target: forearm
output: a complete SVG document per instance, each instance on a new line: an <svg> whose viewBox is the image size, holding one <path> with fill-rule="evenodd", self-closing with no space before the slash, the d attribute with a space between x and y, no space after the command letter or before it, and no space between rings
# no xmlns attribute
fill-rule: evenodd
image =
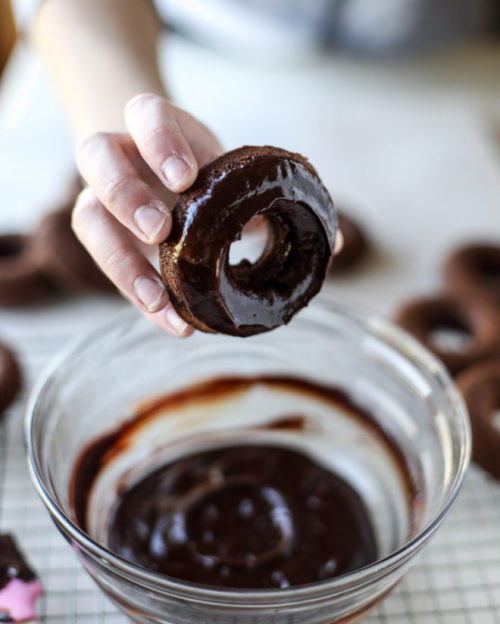
<svg viewBox="0 0 500 624"><path fill-rule="evenodd" d="M152 92L162 95L165 91L159 74L157 58L158 23L152 8L147 0L45 0L41 6L33 27L34 38L47 64L77 138L96 131L119 131L124 129L123 107L131 97L140 92Z"/></svg>

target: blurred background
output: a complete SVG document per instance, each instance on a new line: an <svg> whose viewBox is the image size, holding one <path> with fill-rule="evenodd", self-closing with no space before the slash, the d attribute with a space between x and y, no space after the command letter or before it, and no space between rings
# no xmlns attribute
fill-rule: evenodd
<svg viewBox="0 0 500 624"><path fill-rule="evenodd" d="M376 250L368 266L350 277L336 279L335 290L386 313L404 296L434 287L440 262L449 249L461 241L500 238L500 163L497 140L500 115L500 12L497 0L315 0L165 0L156 3L165 27L160 53L163 74L173 101L210 125L228 149L244 144L272 144L305 154L317 168L337 203L347 208L366 228ZM4 64L11 50L0 87L0 228L4 231L32 228L43 211L57 207L74 171L71 138L62 111L41 63L26 36L36 3L29 0L0 0L0 59Z"/></svg>

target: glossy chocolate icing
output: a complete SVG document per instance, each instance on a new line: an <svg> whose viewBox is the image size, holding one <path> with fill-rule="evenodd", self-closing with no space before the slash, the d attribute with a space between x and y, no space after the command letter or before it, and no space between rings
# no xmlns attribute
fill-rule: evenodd
<svg viewBox="0 0 500 624"><path fill-rule="evenodd" d="M127 559L152 570L174 577L205 584L245 588L285 587L318 581L357 569L374 561L377 555L375 538L368 514L359 496L347 483L303 454L285 448L261 446L239 446L209 451L185 457L162 467L122 494L111 522L109 545L112 550Z"/></svg>
<svg viewBox="0 0 500 624"><path fill-rule="evenodd" d="M201 169L195 184L181 196L173 210L173 229L168 239L160 245L160 266L174 305L181 316L200 330L243 336L264 332L287 322L320 290L332 252L336 229L336 219L332 200L313 167L302 156L272 147L244 147L228 153ZM263 255L253 264L245 260L234 266L229 263L229 251L232 243L240 238L245 225L255 216L265 217L269 225L270 237Z"/></svg>

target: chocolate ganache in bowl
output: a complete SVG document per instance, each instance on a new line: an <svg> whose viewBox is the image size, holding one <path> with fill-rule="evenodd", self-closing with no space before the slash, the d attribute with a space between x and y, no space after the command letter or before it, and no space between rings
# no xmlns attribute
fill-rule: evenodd
<svg viewBox="0 0 500 624"><path fill-rule="evenodd" d="M32 398L27 419L28 454L34 482L54 521L76 550L84 566L110 598L135 622L188 624L194 622L295 622L316 624L360 618L390 591L448 512L458 492L468 462L470 446L468 423L462 403L443 367L415 341L390 324L320 296L287 326L247 338L197 333L185 343L169 337L132 312L94 332L58 359L40 382Z"/></svg>

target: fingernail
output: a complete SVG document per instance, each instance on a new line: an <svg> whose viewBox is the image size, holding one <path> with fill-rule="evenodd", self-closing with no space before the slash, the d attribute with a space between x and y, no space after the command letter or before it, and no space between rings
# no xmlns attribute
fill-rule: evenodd
<svg viewBox="0 0 500 624"><path fill-rule="evenodd" d="M189 326L182 318L180 318L173 307L167 307L166 312L165 310L166 319L168 323L176 333L178 336L182 336L187 330Z"/></svg>
<svg viewBox="0 0 500 624"><path fill-rule="evenodd" d="M148 312L155 312L161 309L162 305L166 298L166 294L164 286L158 281L147 277L141 276L134 281L134 290L137 297Z"/></svg>
<svg viewBox="0 0 500 624"><path fill-rule="evenodd" d="M163 173L168 183L175 187L180 186L191 172L191 167L186 161L176 155L172 155L166 159L162 167Z"/></svg>
<svg viewBox="0 0 500 624"><path fill-rule="evenodd" d="M157 206L150 204L151 205L141 206L135 211L134 218L136 225L148 239L155 238L165 225L167 218L167 211L166 206L163 211Z"/></svg>

